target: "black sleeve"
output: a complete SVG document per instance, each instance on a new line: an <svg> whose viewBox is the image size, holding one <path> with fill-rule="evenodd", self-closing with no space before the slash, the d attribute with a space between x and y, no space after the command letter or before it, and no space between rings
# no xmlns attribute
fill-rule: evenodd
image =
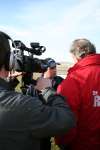
<svg viewBox="0 0 100 150"><path fill-rule="evenodd" d="M67 131L71 128L75 126L75 118L72 112L69 107L64 101L65 101L63 97L59 95L53 95L49 96L49 103L45 104L44 105L38 97L33 97L20 94L16 94L16 96L15 97L13 93L12 95L12 107L11 104L11 96L10 99L10 105L12 113L9 113L13 115L11 116L10 116L10 120L8 119L9 124L10 124L11 129L15 127L18 130L26 130L32 132L34 138L41 138L45 137L52 136L65 133ZM11 118L12 116L12 122L10 123ZM7 129L9 125L7 123ZM13 100L16 99L16 102ZM10 114L8 113L7 113L8 115ZM8 117L6 118L9 118L9 115Z"/></svg>
<svg viewBox="0 0 100 150"><path fill-rule="evenodd" d="M24 104L26 108L25 115L27 117L23 118L26 120L24 121L28 129L32 131L33 136L38 138L42 137L53 136L59 134L65 133L67 131L71 128L75 126L75 120L74 116L69 107L69 106L64 103L64 98L62 96L58 95L53 95L50 97L49 98L51 102L46 105L43 104L38 98L39 97L35 97L33 98L27 97L26 104Z"/></svg>

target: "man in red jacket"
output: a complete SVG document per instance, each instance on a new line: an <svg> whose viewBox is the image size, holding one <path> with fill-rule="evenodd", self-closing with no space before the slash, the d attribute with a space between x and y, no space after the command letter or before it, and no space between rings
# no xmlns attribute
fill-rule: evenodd
<svg viewBox="0 0 100 150"><path fill-rule="evenodd" d="M73 67L69 69L68 74L66 78L61 84L58 88L58 93L60 93L64 96L67 97L67 100L71 108L75 114L76 115L77 123L77 127L70 130L68 134L58 137L56 137L56 144L57 144L62 148L60 149L71 150L100 150L100 54L96 54L96 50L95 47L89 40L85 39L78 39L73 42L70 51L72 54L75 61L77 61L77 62Z"/></svg>

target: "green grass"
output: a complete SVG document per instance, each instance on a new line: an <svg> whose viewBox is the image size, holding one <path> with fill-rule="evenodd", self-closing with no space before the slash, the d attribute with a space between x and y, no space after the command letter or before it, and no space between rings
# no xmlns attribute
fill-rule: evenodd
<svg viewBox="0 0 100 150"><path fill-rule="evenodd" d="M55 146L54 139L54 138L51 138L51 150L60 150L56 144Z"/></svg>

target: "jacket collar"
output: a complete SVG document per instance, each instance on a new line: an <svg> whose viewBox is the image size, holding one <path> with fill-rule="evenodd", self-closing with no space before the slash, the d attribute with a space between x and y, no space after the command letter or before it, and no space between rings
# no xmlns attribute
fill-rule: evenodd
<svg viewBox="0 0 100 150"><path fill-rule="evenodd" d="M82 59L72 67L68 70L68 73L75 71L77 69L81 69L83 67L91 65L100 65L100 54L91 54L93 55L89 55Z"/></svg>

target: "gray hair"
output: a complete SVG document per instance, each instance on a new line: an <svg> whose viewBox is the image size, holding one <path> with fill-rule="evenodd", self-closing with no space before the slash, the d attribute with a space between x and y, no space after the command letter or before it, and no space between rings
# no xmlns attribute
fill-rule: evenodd
<svg viewBox="0 0 100 150"><path fill-rule="evenodd" d="M76 56L78 58L83 58L88 55L91 54L92 54L96 53L96 49L94 45L95 44L92 44L89 40L85 39L77 39L75 40L74 40L71 47L70 52Z"/></svg>

